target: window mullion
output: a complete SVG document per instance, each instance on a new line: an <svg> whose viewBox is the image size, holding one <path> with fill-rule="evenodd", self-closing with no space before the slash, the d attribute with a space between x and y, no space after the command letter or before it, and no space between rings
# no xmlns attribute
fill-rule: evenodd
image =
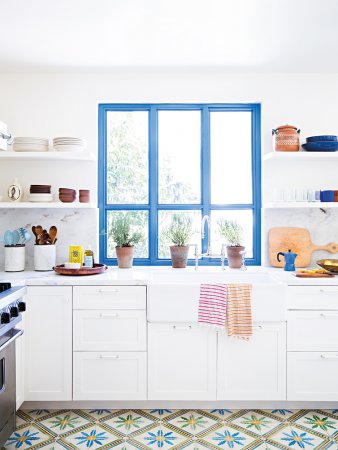
<svg viewBox="0 0 338 450"><path fill-rule="evenodd" d="M149 254L150 262L153 263L157 260L157 254L158 242L157 244L158 228L157 206L158 198L158 121L157 108L151 105L149 113L149 203L150 207L149 214Z"/></svg>
<svg viewBox="0 0 338 450"><path fill-rule="evenodd" d="M209 111L208 107L203 107L201 113L201 192L202 212L202 216L206 215L210 216L211 186L211 165L210 142L210 120ZM201 242L202 247L202 251L204 254L207 250L207 245L208 237L206 232L205 237Z"/></svg>

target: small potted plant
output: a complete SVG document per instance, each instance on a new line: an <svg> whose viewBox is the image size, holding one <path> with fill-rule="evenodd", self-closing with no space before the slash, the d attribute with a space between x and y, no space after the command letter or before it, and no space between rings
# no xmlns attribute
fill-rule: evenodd
<svg viewBox="0 0 338 450"><path fill-rule="evenodd" d="M118 268L131 268L133 264L134 246L140 242L143 237L142 233L138 232L132 232L131 227L130 218L126 215L117 215L113 218L112 225L110 231L111 236L116 245L116 252L118 264Z"/></svg>
<svg viewBox="0 0 338 450"><path fill-rule="evenodd" d="M191 237L192 233L192 218L184 216L175 214L172 219L170 226L166 229L165 233L166 237L175 245L170 246L170 250L172 263L172 268L185 268L187 264L188 253L189 251L189 247L188 243Z"/></svg>
<svg viewBox="0 0 338 450"><path fill-rule="evenodd" d="M245 249L243 245L243 229L241 225L235 221L228 220L222 219L218 219L219 234L225 239L227 244L226 248L229 267L232 268L241 268L243 261L243 253Z"/></svg>

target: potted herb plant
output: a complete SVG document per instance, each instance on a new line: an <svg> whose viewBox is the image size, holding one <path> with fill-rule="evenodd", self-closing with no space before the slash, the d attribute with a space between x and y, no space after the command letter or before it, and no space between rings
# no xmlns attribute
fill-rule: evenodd
<svg viewBox="0 0 338 450"><path fill-rule="evenodd" d="M140 242L143 237L142 233L138 232L132 232L130 218L126 215L116 215L112 221L112 225L110 230L110 234L112 238L116 245L116 252L118 264L118 268L131 268L133 264L134 246Z"/></svg>
<svg viewBox="0 0 338 450"><path fill-rule="evenodd" d="M172 268L185 268L187 264L188 253L189 251L189 247L188 243L191 237L193 231L192 228L192 218L180 215L174 215L171 222L170 226L166 229L165 233L166 237L175 245L170 246L170 250L172 263Z"/></svg>
<svg viewBox="0 0 338 450"><path fill-rule="evenodd" d="M243 260L242 256L245 249L246 248L242 245L244 240L243 235L243 229L241 225L235 221L228 220L222 219L218 219L219 234L225 239L227 244L226 248L229 267L232 268L241 268Z"/></svg>

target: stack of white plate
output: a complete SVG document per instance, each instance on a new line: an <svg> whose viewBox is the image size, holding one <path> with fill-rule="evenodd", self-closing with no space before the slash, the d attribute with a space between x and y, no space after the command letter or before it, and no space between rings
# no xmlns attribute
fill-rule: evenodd
<svg viewBox="0 0 338 450"><path fill-rule="evenodd" d="M58 137L53 139L53 146L54 150L64 152L71 152L82 151L86 148L86 144L85 140L79 138L71 137Z"/></svg>
<svg viewBox="0 0 338 450"><path fill-rule="evenodd" d="M49 144L49 140L45 138L33 137L15 137L13 143L13 151L20 152L41 152L48 151Z"/></svg>
<svg viewBox="0 0 338 450"><path fill-rule="evenodd" d="M28 201L31 202L52 202L53 200L53 196L52 194L44 193L39 194L31 193L28 196Z"/></svg>

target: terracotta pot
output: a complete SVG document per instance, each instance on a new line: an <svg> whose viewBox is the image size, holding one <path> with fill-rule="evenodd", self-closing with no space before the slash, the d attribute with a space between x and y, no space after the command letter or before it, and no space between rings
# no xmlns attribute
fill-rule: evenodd
<svg viewBox="0 0 338 450"><path fill-rule="evenodd" d="M119 268L131 268L133 264L133 258L134 248L135 247L132 246L128 247L116 247L116 250L118 265Z"/></svg>
<svg viewBox="0 0 338 450"><path fill-rule="evenodd" d="M274 137L274 143L275 151L299 151L300 147L299 135L300 131L297 127L290 125L284 125L272 130L272 133Z"/></svg>
<svg viewBox="0 0 338 450"><path fill-rule="evenodd" d="M187 264L188 253L189 251L189 246L179 246L173 245L175 246L170 246L172 265L173 268L185 268Z"/></svg>
<svg viewBox="0 0 338 450"><path fill-rule="evenodd" d="M228 262L228 264L230 268L238 269L242 267L242 265L243 259L241 254L239 253L245 250L245 246L228 246L226 247Z"/></svg>

